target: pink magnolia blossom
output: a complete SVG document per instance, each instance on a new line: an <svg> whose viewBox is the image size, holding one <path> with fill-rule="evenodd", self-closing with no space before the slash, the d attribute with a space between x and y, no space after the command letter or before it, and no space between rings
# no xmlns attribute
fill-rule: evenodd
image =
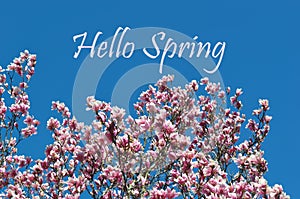
<svg viewBox="0 0 300 199"><path fill-rule="evenodd" d="M270 124L272 117L267 115L269 108L269 100L259 100L260 107L253 111L254 118L249 118L245 124L246 116L240 112L243 105L239 98L243 92L238 88L230 99L232 108L226 107L226 96L230 94L230 87L225 91L221 90L220 84L212 82L207 78L203 78L199 81L194 80L182 88L169 86L175 77L170 75L162 77L154 86L141 93L138 101L134 105L137 114L136 118L126 115L125 110L116 106L112 107L109 103L97 100L94 96L87 97L87 111L91 111L95 114L94 121L90 124L84 124L77 120L63 102L53 101L51 108L60 114L61 118L50 117L46 127L51 132L53 140L45 149L45 156L41 159L34 160L21 154L17 149L18 144L38 132L39 121L30 114L30 102L27 94L28 84L35 71L36 56L24 50L6 69L0 69L0 126L7 133L0 142L0 198L40 198L71 199L80 198L83 194L87 194L92 198L151 198L155 199L164 198L210 198L214 199L225 198L289 198L280 185L270 186L264 176L268 169L268 164L260 147L270 130ZM247 128L251 135L249 139L240 139L244 130L243 126ZM207 92L197 98L195 93L202 88Z"/></svg>

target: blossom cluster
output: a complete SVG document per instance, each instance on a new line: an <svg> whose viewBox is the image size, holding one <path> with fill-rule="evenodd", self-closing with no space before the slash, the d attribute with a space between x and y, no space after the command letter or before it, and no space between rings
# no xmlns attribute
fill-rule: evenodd
<svg viewBox="0 0 300 199"><path fill-rule="evenodd" d="M30 103L25 91L34 72L37 57L25 51L5 69L1 69L0 82L1 99L0 116L1 125L0 162L0 196L8 198L60 198L72 199L79 198L84 194L88 194L90 198L150 198L154 199L165 198L209 198L213 199L222 198L288 198L281 185L270 186L264 176L268 169L267 161L263 158L262 144L270 130L270 122L273 117L266 115L269 108L268 100L259 100L259 109L253 111L254 118L247 120L245 115L240 112L243 105L239 98L243 92L238 88L230 98L231 109L226 106L227 98L230 94L230 89L223 91L219 84L210 82L208 78L204 78L199 81L193 80L183 88L169 86L175 77L170 75L162 77L155 85L142 92L138 100L134 105L136 116L127 115L124 109L96 99L92 96L87 97L87 111L92 111L95 116L94 121L90 124L84 124L76 119L65 104L58 101L54 101L51 108L60 114L61 118L50 118L47 123L47 128L52 134L53 141L50 145L46 146L44 158L35 160L18 154L17 147L19 142L37 133L37 127L39 123L29 112ZM241 136L245 126L251 133L249 139L242 140ZM206 94L197 96L201 88L205 90ZM21 82L15 85L16 80ZM4 98L6 94L10 98Z"/></svg>

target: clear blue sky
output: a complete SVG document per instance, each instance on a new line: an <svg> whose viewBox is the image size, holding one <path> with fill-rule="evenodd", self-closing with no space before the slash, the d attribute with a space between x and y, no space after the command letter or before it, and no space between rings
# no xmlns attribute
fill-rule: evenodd
<svg viewBox="0 0 300 199"><path fill-rule="evenodd" d="M300 198L299 183L300 174L298 170L300 161L299 156L299 143L300 137L299 126L299 63L300 45L299 12L300 4L296 1L260 1L256 0L244 2L234 0L227 2L221 1L214 3L202 3L198 1L184 1L180 3L175 2L153 1L128 3L124 1L105 3L98 1L89 1L84 3L80 1L54 1L42 3L38 1L23 1L23 3L0 3L0 65L5 66L21 51L27 49L37 54L38 62L36 73L30 85L32 112L45 126L47 119L55 113L50 111L51 100L58 100L63 101L71 107L72 101L72 90L77 71L87 53L82 53L77 60L72 57L78 44L73 42L72 37L86 31L92 36L98 31L103 31L103 38L111 37L118 26L137 28L150 26L168 28L181 32L191 37L197 34L201 40L213 42L223 41L227 43L225 54L219 70L223 78L224 83L234 88L240 87L244 88L244 113L249 114L256 107L258 98L269 98L271 107L270 113L274 117L271 126L271 131L264 145L265 156L269 164L269 171L266 177L270 184L279 183L283 185L286 192L294 198ZM43 128L39 128L39 134L31 138L21 146L27 154L36 157L42 157L45 145L51 142L50 132ZM115 70L108 71L105 75L107 86L110 81L115 81L114 76ZM150 60L141 60L137 58L127 62L120 61L120 64L141 64Z"/></svg>

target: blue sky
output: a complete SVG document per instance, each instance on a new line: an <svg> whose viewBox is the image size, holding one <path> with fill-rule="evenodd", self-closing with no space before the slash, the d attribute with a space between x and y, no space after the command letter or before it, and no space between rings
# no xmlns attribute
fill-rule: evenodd
<svg viewBox="0 0 300 199"><path fill-rule="evenodd" d="M135 28L146 27L160 27L172 29L192 37L197 34L201 40L215 43L219 41L226 41L226 49L219 71L225 84L234 88L243 88L244 112L249 115L252 109L257 107L259 98L269 98L271 107L270 113L273 117L271 125L271 131L264 144L265 156L269 164L269 171L266 176L267 180L272 184L279 183L283 185L286 192L294 198L300 198L298 189L300 174L297 170L299 166L299 147L300 134L298 126L299 100L299 54L300 34L299 23L300 15L298 10L300 5L297 1L255 1L243 2L234 0L229 3L221 1L213 3L195 1L191 2L185 1L181 3L174 2L150 1L146 3L139 1L130 3L122 1L102 2L97 1L81 2L74 1L70 2L54 1L43 3L31 1L20 3L1 3L0 10L0 65L5 66L22 50L27 49L37 54L38 64L35 75L30 85L30 93L32 105L32 113L45 125L48 118L55 113L50 111L51 100L58 100L63 101L71 107L72 103L72 91L77 72L88 53L84 52L75 60L73 56L78 44L73 42L72 37L86 31L90 35L94 35L98 31L103 31L102 40L111 37L118 26ZM149 59L142 59L136 56L129 61L119 60L115 61L103 77L98 86L97 95L101 95L101 87L108 88L104 93L110 94L110 83L115 83L116 77L136 64L141 64L154 61ZM41 126L38 134L22 144L21 148L29 155L36 157L42 157L45 145L51 143L50 133ZM170 59L168 65L185 64L179 61L174 64ZM125 69L120 67L128 65Z"/></svg>

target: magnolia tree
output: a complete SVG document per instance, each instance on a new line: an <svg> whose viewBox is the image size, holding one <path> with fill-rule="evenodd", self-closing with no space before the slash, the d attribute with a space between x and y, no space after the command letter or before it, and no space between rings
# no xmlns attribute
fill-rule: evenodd
<svg viewBox="0 0 300 199"><path fill-rule="evenodd" d="M52 109L61 113L61 119L50 118L47 123L47 127L52 133L53 143L46 147L44 159L34 160L21 154L17 149L18 144L23 140L37 133L37 127L40 123L29 113L30 103L26 91L29 81L34 73L37 57L24 50L5 70L1 68L0 83L0 123L1 127L0 158L0 196L7 198L65 198L70 199L82 196L93 198L229 198L237 199L242 198L290 198L284 193L281 185L270 186L264 177L267 170L267 162L263 157L262 144L270 129L270 124L271 117L267 115L269 105L267 100L259 100L260 107L253 111L253 119L246 120L246 116L240 113L242 104L238 97L242 94L242 89L237 89L230 98L231 109L226 106L227 96L231 94L229 88L225 91L221 90L219 84L211 83L206 77L199 81L192 81L183 88L177 87L170 87L174 76L165 76L147 90L140 94L139 101L133 105L136 111L136 117L126 116L124 109L97 100L93 97L87 97L87 111L92 111L95 116L94 121L90 124L84 124L76 120L65 104L57 101L52 103ZM248 139L240 139L244 124L251 134ZM199 87L204 87L206 94L197 97Z"/></svg>

